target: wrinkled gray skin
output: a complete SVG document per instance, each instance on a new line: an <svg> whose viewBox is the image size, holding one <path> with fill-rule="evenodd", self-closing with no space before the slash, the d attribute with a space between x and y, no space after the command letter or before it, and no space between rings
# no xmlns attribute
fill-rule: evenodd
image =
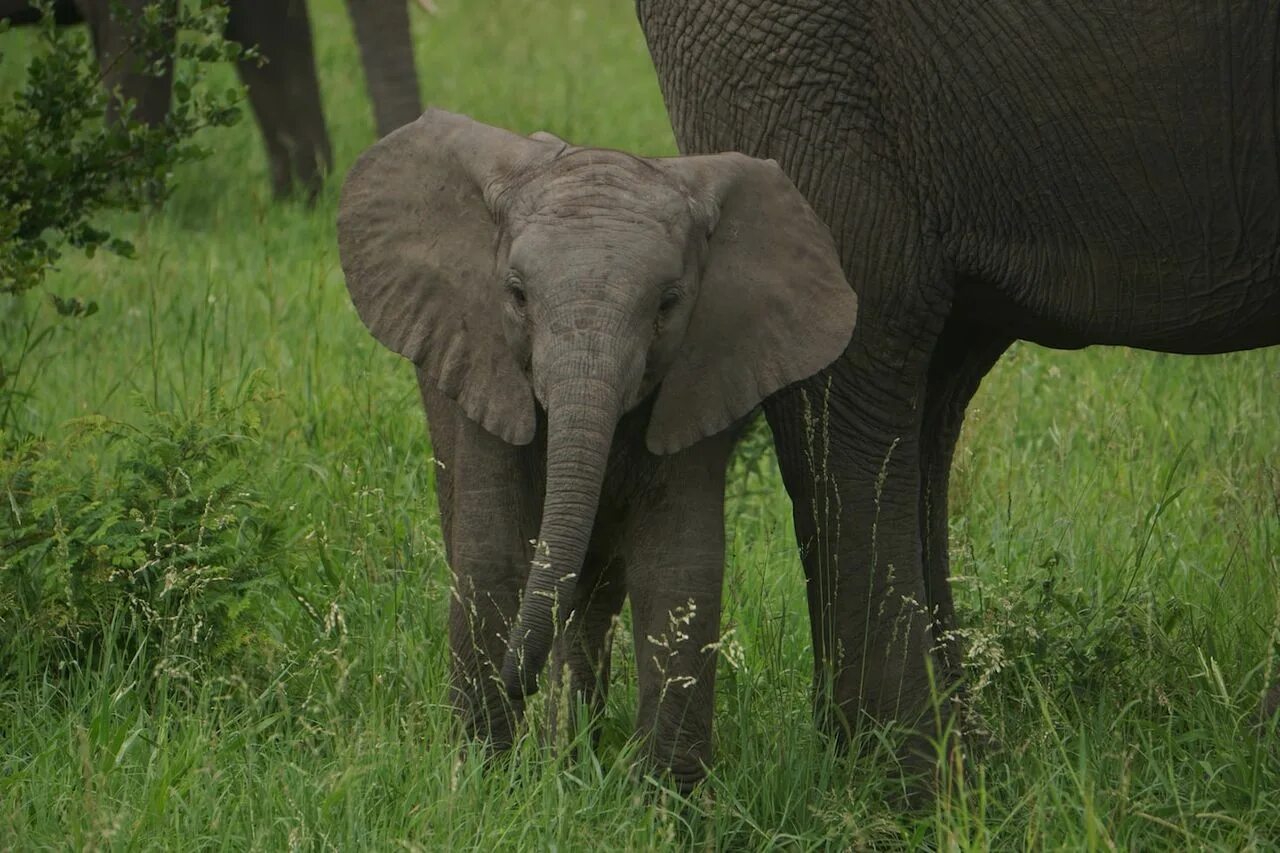
<svg viewBox="0 0 1280 853"><path fill-rule="evenodd" d="M700 158L645 159L614 151L575 148L547 134L523 137L433 109L364 153L344 185L338 228L342 266L358 314L382 343L415 362L432 437L447 557L456 580L450 618L454 701L470 734L503 749L549 655L553 682L598 709L608 680L609 629L627 594L631 596L640 692L638 728L653 763L684 789L701 779L710 760L713 689L723 563L724 474L737 427L766 394L821 370L843 351L854 324L855 302L827 231L776 165L730 153Z"/></svg>
<svg viewBox="0 0 1280 853"><path fill-rule="evenodd" d="M794 515L807 577L819 725L841 739L864 716L932 730L929 666L946 681L958 674L957 650L944 637L955 618L948 581L947 488L952 454L967 404L985 374L1014 339L1069 349L1104 343L1175 353L1218 353L1280 344L1280 5L1246 0L1184 2L995 0L988 2L638 0L638 12L681 150L687 154L732 150L775 159L833 231L847 278L859 295L860 316L849 349L827 372L765 401ZM806 408L830 386L824 419L831 446L815 470L804 423Z"/></svg>
<svg viewBox="0 0 1280 853"><path fill-rule="evenodd" d="M236 66L245 86L267 150L273 192L279 199L290 195L299 187L308 198L314 198L332 164L332 152L322 110L310 25L305 0L231 0L226 37L247 47L256 45L267 62L242 61ZM422 111L405 0L346 0L353 21L380 137L415 119ZM107 89L119 87L125 97L136 101L135 114L144 122L157 125L165 119L170 106L172 83L171 63L164 76L142 75L123 53L131 48L132 32L128 22L155 0L59 0L54 9L59 25L88 21ZM39 17L25 0L0 0L0 18L26 24ZM110 14L114 1L129 14L119 22Z"/></svg>

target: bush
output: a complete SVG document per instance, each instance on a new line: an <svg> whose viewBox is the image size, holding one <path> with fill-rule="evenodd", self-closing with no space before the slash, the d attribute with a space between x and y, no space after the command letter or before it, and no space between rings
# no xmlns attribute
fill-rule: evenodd
<svg viewBox="0 0 1280 853"><path fill-rule="evenodd" d="M211 64L245 55L239 46L222 38L227 11L224 0L161 1L146 7L133 27L136 37L126 56L148 58L140 67L148 74L161 74L168 54L173 53L173 98L167 118L153 127L131 119L129 104L119 103L119 120L108 122L103 119L115 93L107 93L84 28L57 28L49 0L40 0L46 16L39 22L36 49L20 76L22 83L0 97L0 297L11 306L0 321L0 432L15 426L18 404L30 398L39 378L31 354L48 339L52 326L41 323L34 308L12 300L42 284L68 248L92 255L101 247L127 258L135 255L132 243L104 227L104 214L114 210L137 210L162 201L169 193L173 171L180 164L204 158L208 152L193 140L203 129L237 122L242 93L236 88L213 93L206 78ZM49 294L60 318L84 318L97 312L97 303L66 294ZM0 64L10 61L0 40ZM0 21L0 37L7 38L8 25Z"/></svg>
<svg viewBox="0 0 1280 853"><path fill-rule="evenodd" d="M234 404L211 390L199 410L187 416L149 410L140 429L92 417L73 423L67 439L55 444L28 442L0 461L0 676L11 674L18 660L35 658L41 667L56 667L89 658L108 639L153 656L157 665L183 660L197 665L260 648L266 643L263 601L269 600L281 551L280 530L259 488L264 455L258 439L262 394L252 393Z"/></svg>
<svg viewBox="0 0 1280 853"><path fill-rule="evenodd" d="M129 26L135 40L116 61L138 62L139 71L158 75L173 60L173 96L168 116L153 126L133 120L128 103L116 103L117 121L103 120L116 93L106 92L84 28L56 28L51 4L44 0L31 58L15 75L21 81L0 99L0 295L9 305L0 328L0 542L0 678L23 662L50 668L83 661L110 641L156 656L155 663L210 660L254 644L261 635L255 589L271 579L278 533L250 477L256 450L258 396L232 404L213 392L191 417L146 410L140 429L91 417L56 431L62 438L45 442L26 436L18 411L39 387L41 361L32 356L56 329L18 296L42 284L68 248L92 255L99 247L130 258L134 247L101 224L107 211L142 209L167 197L174 168L207 154L193 139L203 128L236 122L241 91L212 92L206 77L211 64L241 57L241 49L221 37L227 16L224 0L163 0L148 5ZM49 294L60 318L89 318L98 305L64 294Z"/></svg>
<svg viewBox="0 0 1280 853"><path fill-rule="evenodd" d="M107 122L103 119L113 94L104 91L86 31L56 27L53 14L46 14L39 25L39 46L26 68L24 84L0 102L0 215L0 293L20 293L39 284L67 246L92 254L99 246L129 257L134 251L129 241L114 236L94 221L105 210L135 210L164 198L175 166L206 156L207 152L192 140L205 127L230 125L239 119L239 90L213 94L204 83L208 64L238 58L240 47L222 38L226 12L224 0L201 0L184 4L155 3L136 22L135 54L149 59L143 66L150 74L162 73L165 52L175 52L173 99L166 121L152 127L129 118L130 110L121 108L119 121ZM172 32L179 40L170 49Z"/></svg>

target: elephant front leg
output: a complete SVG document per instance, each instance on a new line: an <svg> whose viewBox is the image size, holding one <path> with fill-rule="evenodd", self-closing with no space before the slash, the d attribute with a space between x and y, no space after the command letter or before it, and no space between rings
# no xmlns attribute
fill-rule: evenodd
<svg viewBox="0 0 1280 853"><path fill-rule="evenodd" d="M508 698L499 677L508 634L516 616L532 550L529 541L535 534L541 504L535 449L509 446L468 419L457 405L434 388L427 376L419 371L419 384L431 429L438 498L447 559L453 576L448 625L450 653L451 701L468 736L501 751L511 746L523 705Z"/></svg>
<svg viewBox="0 0 1280 853"><path fill-rule="evenodd" d="M369 93L373 104L377 135L381 138L396 129L415 120L422 112L421 96L419 91L407 0L346 0L354 26Z"/></svg>
<svg viewBox="0 0 1280 853"><path fill-rule="evenodd" d="M714 695L724 562L724 477L732 440L722 434L662 461L654 496L633 508L626 545L626 586L631 599L634 643L639 684L637 732L643 741L647 762L670 778L678 789L686 793L704 778L712 761Z"/></svg>
<svg viewBox="0 0 1280 853"><path fill-rule="evenodd" d="M495 751L504 751L513 744L516 726L523 711L523 701L509 699L501 685L499 670L505 650L505 636L517 613L523 575L511 561L506 559L493 560L478 556L455 556L448 629L451 660L450 671L450 701L468 738L479 742Z"/></svg>

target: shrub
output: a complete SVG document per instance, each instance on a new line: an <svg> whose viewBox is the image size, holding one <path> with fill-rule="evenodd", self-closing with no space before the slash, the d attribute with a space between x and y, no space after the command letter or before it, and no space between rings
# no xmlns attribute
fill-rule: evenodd
<svg viewBox="0 0 1280 853"><path fill-rule="evenodd" d="M108 638L153 656L157 665L183 660L199 665L265 644L263 603L268 600L281 553L280 528L259 488L265 456L258 440L262 394L252 393L235 403L213 390L190 416L149 410L140 428L91 417L74 423L60 443L27 442L0 460L0 675L9 674L23 655L55 668L91 656Z"/></svg>
<svg viewBox="0 0 1280 853"><path fill-rule="evenodd" d="M133 250L128 241L114 236L94 221L105 209L135 210L165 197L173 169L181 163L202 158L208 153L192 140L204 127L229 125L238 120L240 92L212 93L204 82L208 64L237 58L240 46L222 39L227 10L222 0L201 0L184 4L158 2L146 8L136 26L136 54L151 59L142 67L156 75L162 71L170 33L177 33L172 106L165 121L152 127L130 119L126 108L118 121L103 121L112 94L104 91L86 31L56 27L51 13L39 23L39 46L26 68L24 84L0 102L0 214L0 293L19 293L40 283L68 246L92 253L100 246L130 257Z"/></svg>

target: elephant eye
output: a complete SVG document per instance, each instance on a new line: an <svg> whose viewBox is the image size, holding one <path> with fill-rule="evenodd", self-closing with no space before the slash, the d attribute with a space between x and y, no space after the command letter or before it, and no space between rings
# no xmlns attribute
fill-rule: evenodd
<svg viewBox="0 0 1280 853"><path fill-rule="evenodd" d="M666 316L679 303L681 296L680 290L676 287L670 287L665 291L660 300L659 307L659 313Z"/></svg>
<svg viewBox="0 0 1280 853"><path fill-rule="evenodd" d="M519 308L523 309L527 303L527 295L518 276L512 274L507 277L505 282L505 286L514 304Z"/></svg>

